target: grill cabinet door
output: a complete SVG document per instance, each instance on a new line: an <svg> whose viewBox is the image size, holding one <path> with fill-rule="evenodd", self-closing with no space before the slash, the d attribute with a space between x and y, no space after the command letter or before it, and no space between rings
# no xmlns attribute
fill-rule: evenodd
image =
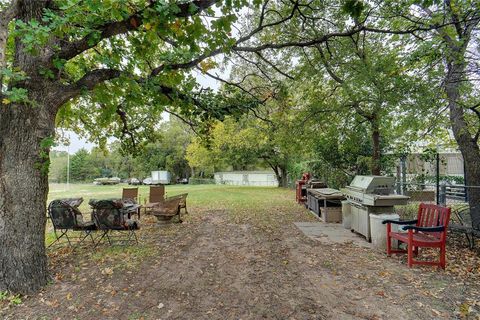
<svg viewBox="0 0 480 320"><path fill-rule="evenodd" d="M368 209L364 207L358 209L358 215L359 219L358 224L359 222L358 229L358 233L359 233L365 236L368 241L370 241L369 226L369 218Z"/></svg>
<svg viewBox="0 0 480 320"><path fill-rule="evenodd" d="M352 204L351 207L351 215L352 219L351 224L351 229L357 232L358 232L358 208L356 205Z"/></svg>

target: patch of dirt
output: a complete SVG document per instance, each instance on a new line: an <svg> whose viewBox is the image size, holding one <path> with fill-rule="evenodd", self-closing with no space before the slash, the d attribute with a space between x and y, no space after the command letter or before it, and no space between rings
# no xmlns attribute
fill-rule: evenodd
<svg viewBox="0 0 480 320"><path fill-rule="evenodd" d="M141 242L138 246L116 249L105 247L94 253L89 249L58 251L51 257L54 280L44 291L33 296L24 298L20 306L4 306L0 314L1 319L317 319L448 319L462 315L461 305L467 302L467 309L472 307L472 302L479 289L478 282L472 283L461 281L448 273L431 268L408 269L401 258L388 258L381 253L347 244L326 245L305 237L290 221L296 219L291 216L276 228L269 230L250 224L234 224L226 211L202 211L198 210L182 224L159 225L145 217L140 234ZM299 207L296 217L298 221L307 214Z"/></svg>

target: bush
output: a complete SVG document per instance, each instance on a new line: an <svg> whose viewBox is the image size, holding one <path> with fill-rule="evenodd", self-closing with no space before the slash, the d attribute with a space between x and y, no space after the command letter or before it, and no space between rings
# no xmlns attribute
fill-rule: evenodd
<svg viewBox="0 0 480 320"><path fill-rule="evenodd" d="M415 219L417 218L419 202L414 202L406 205L396 206L395 207L395 212L399 215L401 220L410 220Z"/></svg>
<svg viewBox="0 0 480 320"><path fill-rule="evenodd" d="M195 185L206 184L215 184L215 180L213 179L195 178L190 178L189 180L189 184Z"/></svg>

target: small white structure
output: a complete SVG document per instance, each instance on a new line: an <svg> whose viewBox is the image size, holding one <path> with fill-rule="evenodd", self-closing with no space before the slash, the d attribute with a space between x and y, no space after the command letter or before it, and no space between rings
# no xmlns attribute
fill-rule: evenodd
<svg viewBox="0 0 480 320"><path fill-rule="evenodd" d="M152 183L150 184L170 184L171 180L171 177L169 172L167 171L151 171L151 175Z"/></svg>
<svg viewBox="0 0 480 320"><path fill-rule="evenodd" d="M275 175L273 171L232 171L230 172L218 172L214 174L214 177L216 184L238 185L241 186L271 186L275 187L279 185Z"/></svg>

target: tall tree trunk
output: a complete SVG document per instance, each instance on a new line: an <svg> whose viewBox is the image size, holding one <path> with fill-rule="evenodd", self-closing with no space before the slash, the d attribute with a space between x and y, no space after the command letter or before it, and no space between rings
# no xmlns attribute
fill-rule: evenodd
<svg viewBox="0 0 480 320"><path fill-rule="evenodd" d="M279 167L276 165L271 164L269 163L270 166L274 172L276 179L277 179L278 187L279 187L283 186L281 184L282 177L281 179L281 173Z"/></svg>
<svg viewBox="0 0 480 320"><path fill-rule="evenodd" d="M280 176L279 186L282 187L287 188L288 186L288 172L286 166L280 166L280 172L281 178Z"/></svg>
<svg viewBox="0 0 480 320"><path fill-rule="evenodd" d="M469 76L466 72L468 64L466 54L474 29L477 28L480 22L480 16L477 11L473 15L465 14L468 19L464 22L460 19L458 15L461 11L457 10L451 1L445 1L445 8L450 16L456 32L455 38L445 30L441 28L438 32L445 42L446 48L444 52L444 58L446 62L447 73L445 77L445 91L447 98L451 125L454 136L464 159L467 182L468 186L480 186L480 150L477 137L472 134L466 120L464 107L460 103L461 98L460 89L465 80L468 80ZM467 188L468 199L472 224L476 228L480 228L480 194L479 189L471 188Z"/></svg>
<svg viewBox="0 0 480 320"><path fill-rule="evenodd" d="M5 290L22 293L28 293L38 290L47 283L48 278L47 259L45 249L46 204L48 192L48 147L43 147L46 136L53 135L54 129L54 117L45 112L43 106L35 109L28 105L1 105L0 110L0 257L0 291Z"/></svg>
<svg viewBox="0 0 480 320"><path fill-rule="evenodd" d="M285 165L277 165L269 164L272 169L274 172L278 183L278 187L284 187L284 188L288 187L288 173L287 169Z"/></svg>
<svg viewBox="0 0 480 320"><path fill-rule="evenodd" d="M372 131L372 154L371 171L372 175L380 175L381 173L381 161L380 138L380 131L377 117L373 117L371 121Z"/></svg>
<svg viewBox="0 0 480 320"><path fill-rule="evenodd" d="M460 58L457 51L456 59L454 59L447 64L447 74L445 84L445 89L448 101L448 105L450 114L450 120L454 136L464 159L466 176L468 185L473 186L480 186L480 149L478 143L471 135L465 117L465 113L463 107L458 104L460 91L459 90L466 66L463 57ZM472 225L476 227L480 227L480 194L479 189L471 188L467 189Z"/></svg>
<svg viewBox="0 0 480 320"><path fill-rule="evenodd" d="M64 103L66 98L64 91L59 91L57 86L39 74L40 67L48 67L49 55L47 49L34 56L26 52L24 44L16 38L13 66L27 74L28 79L12 85L27 90L29 102L10 104L0 104L0 275L0 290L8 290L20 293L30 293L39 289L48 282L48 269L45 245L46 206L48 191L49 144L47 138L53 138L55 122L56 107ZM33 19L41 21L43 9L49 1L24 0L15 2L15 15L10 17L27 22Z"/></svg>

